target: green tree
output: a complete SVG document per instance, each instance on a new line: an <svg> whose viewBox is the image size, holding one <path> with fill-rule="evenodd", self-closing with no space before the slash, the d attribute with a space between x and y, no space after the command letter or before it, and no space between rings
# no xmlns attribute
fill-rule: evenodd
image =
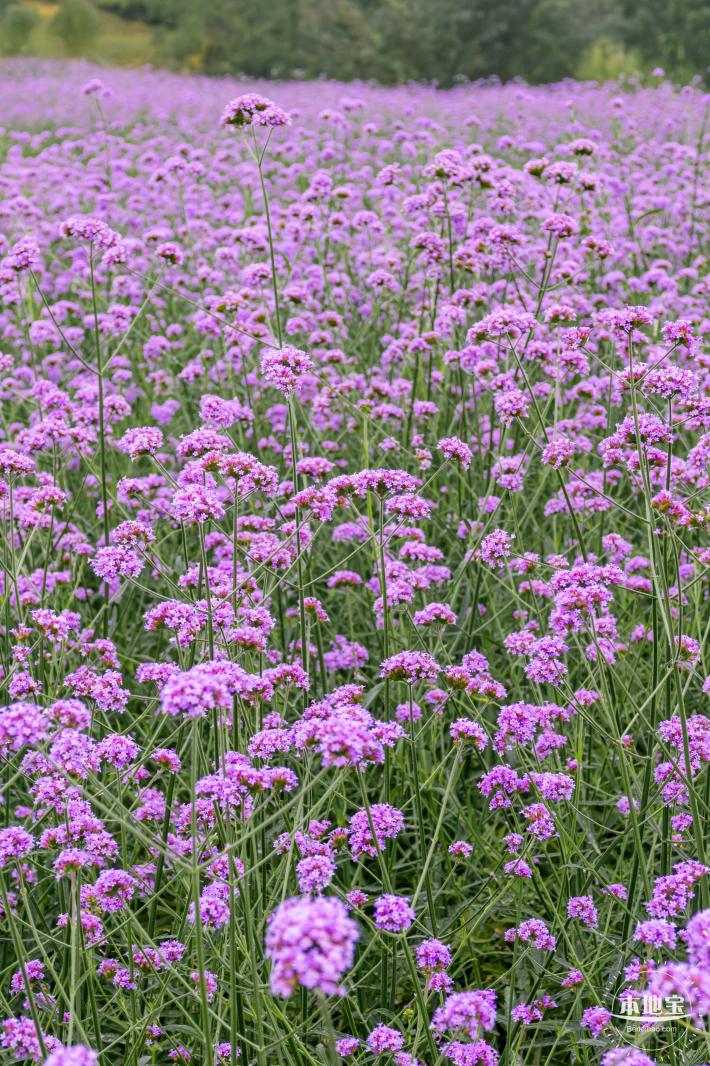
<svg viewBox="0 0 710 1066"><path fill-rule="evenodd" d="M632 47L636 47L649 65L664 67L668 73L677 78L689 77L696 74L707 76L710 59L710 5L707 0L647 0L641 5L624 0L623 9L625 17L625 41Z"/></svg>
<svg viewBox="0 0 710 1066"><path fill-rule="evenodd" d="M37 22L37 14L33 10L18 4L11 4L4 9L0 23L0 32L2 36L4 54L17 55L27 43Z"/></svg>
<svg viewBox="0 0 710 1066"><path fill-rule="evenodd" d="M663 65L670 76L680 80L697 72L706 76L710 55L710 0L573 0L297 0L97 0L104 9L154 25L159 49L178 63L199 62L210 74L241 73L256 77L289 76L298 71L311 78L322 74L339 79L372 78L386 84L414 79L452 85L460 75L473 80L495 75L504 80L520 77L531 82L554 81L568 76L613 77L616 72Z"/></svg>
<svg viewBox="0 0 710 1066"><path fill-rule="evenodd" d="M66 50L69 55L80 55L85 52L94 40L98 31L98 16L95 8L89 0L62 0L59 10L53 19L51 25L52 30L62 41Z"/></svg>

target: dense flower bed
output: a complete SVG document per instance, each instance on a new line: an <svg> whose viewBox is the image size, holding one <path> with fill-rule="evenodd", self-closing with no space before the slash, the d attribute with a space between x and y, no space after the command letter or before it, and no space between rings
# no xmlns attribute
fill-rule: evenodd
<svg viewBox="0 0 710 1066"><path fill-rule="evenodd" d="M574 1063L628 1066L707 1062L710 1001L708 623L708 221L703 96L699 90L583 85L380 89L319 83L254 86L161 74L18 62L1 68L0 457L3 826L0 830L0 1042L4 1059L64 1066L368 1063L473 1066Z"/></svg>

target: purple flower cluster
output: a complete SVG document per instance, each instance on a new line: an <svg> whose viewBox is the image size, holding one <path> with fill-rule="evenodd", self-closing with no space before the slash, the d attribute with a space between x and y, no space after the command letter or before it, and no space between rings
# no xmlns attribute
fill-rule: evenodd
<svg viewBox="0 0 710 1066"><path fill-rule="evenodd" d="M343 995L342 976L353 965L355 945L359 937L358 927L341 901L334 897L321 897L315 899L296 897L286 900L269 918L266 936L266 956L272 960L271 989L275 994L285 998L290 996L298 986L316 990L325 995Z"/></svg>

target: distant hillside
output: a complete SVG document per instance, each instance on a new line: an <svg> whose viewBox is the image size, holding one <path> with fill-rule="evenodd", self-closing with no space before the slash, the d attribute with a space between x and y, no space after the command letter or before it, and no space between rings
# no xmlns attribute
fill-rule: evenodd
<svg viewBox="0 0 710 1066"><path fill-rule="evenodd" d="M143 21L122 17L114 12L96 7L97 30L91 41L75 53L98 63L131 66L137 66L161 61L157 46L155 30ZM35 15L36 21L27 41L21 48L22 53L49 58L62 58L73 53L55 31L52 24L60 8L60 4L43 0L23 0L23 6Z"/></svg>

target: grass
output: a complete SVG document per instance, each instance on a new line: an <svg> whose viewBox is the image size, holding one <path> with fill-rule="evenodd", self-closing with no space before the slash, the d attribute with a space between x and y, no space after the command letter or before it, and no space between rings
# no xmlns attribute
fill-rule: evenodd
<svg viewBox="0 0 710 1066"><path fill-rule="evenodd" d="M82 57L102 65L137 66L155 63L158 58L154 32L151 27L142 22L124 19L112 13L97 9L99 27L97 35ZM29 0L25 5L37 13L39 19L23 52L43 58L68 58L68 53L62 41L53 31L51 23L59 8L58 4Z"/></svg>

